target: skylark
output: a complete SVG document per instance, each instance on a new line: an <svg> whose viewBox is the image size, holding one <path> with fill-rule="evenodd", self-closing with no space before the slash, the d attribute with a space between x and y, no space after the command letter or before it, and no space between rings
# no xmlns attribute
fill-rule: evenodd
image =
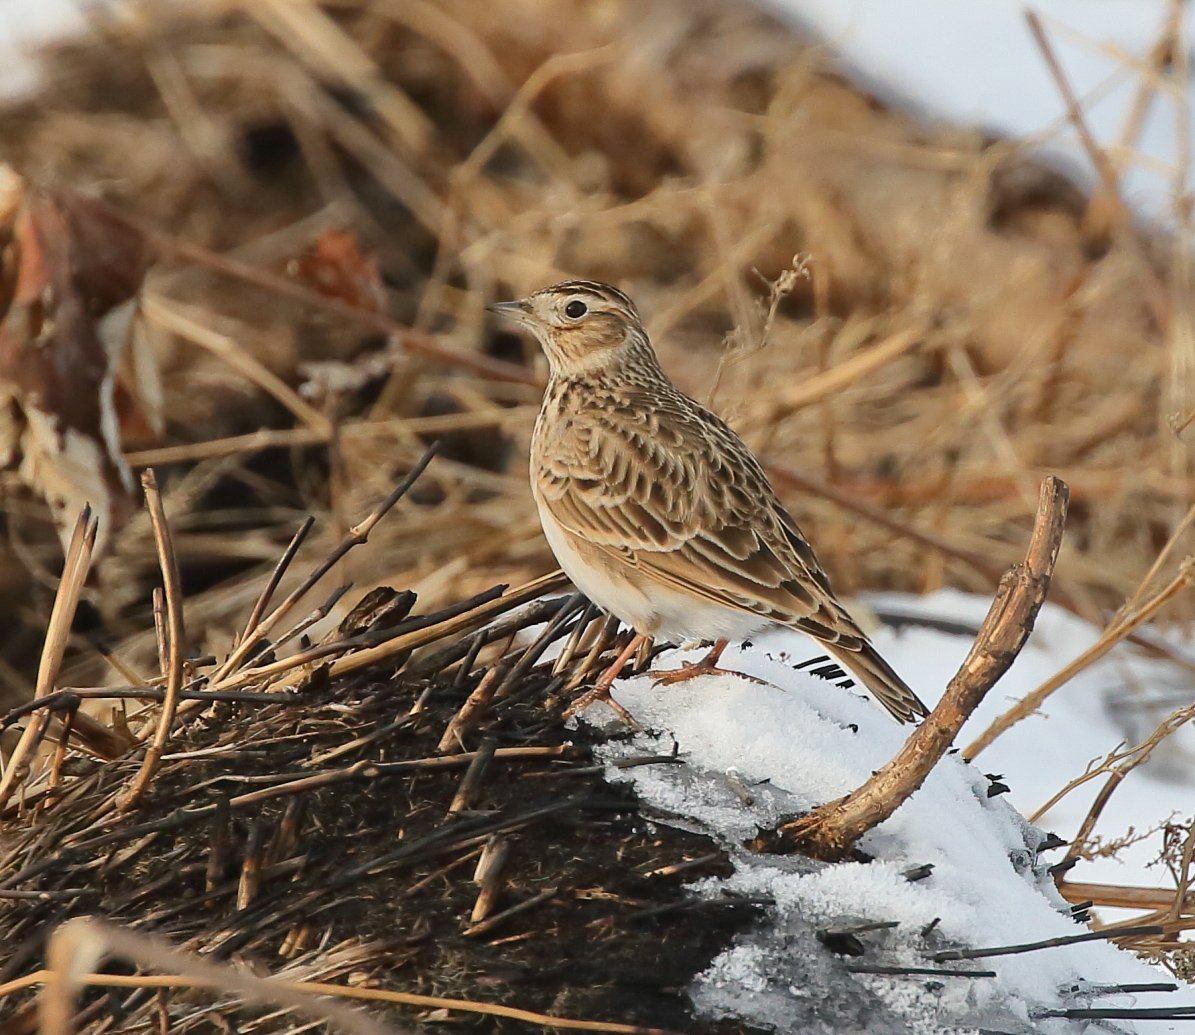
<svg viewBox="0 0 1195 1035"><path fill-rule="evenodd" d="M669 682L712 670L728 640L744 640L775 624L808 633L852 671L899 722L927 715L926 706L885 661L837 599L809 543L774 493L760 464L742 439L719 417L675 388L660 366L634 303L621 291L602 283L574 280L552 285L521 300L488 307L533 332L546 354L551 372L531 444L531 484L546 538L563 570L586 596L635 630L636 636L597 684L603 693L647 636L677 642L696 637L718 641L704 661L671 675Z"/></svg>

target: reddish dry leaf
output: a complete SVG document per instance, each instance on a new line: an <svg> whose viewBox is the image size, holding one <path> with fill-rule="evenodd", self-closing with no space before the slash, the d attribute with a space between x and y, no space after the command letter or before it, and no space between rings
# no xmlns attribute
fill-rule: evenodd
<svg viewBox="0 0 1195 1035"><path fill-rule="evenodd" d="M337 229L329 229L322 232L311 247L288 265L288 273L305 282L323 295L369 311L382 312L385 308L384 289L375 256L366 257L361 251L353 233Z"/></svg>
<svg viewBox="0 0 1195 1035"><path fill-rule="evenodd" d="M114 399L118 374L125 357L133 306L152 256L143 239L84 198L71 194L40 191L23 183L10 169L0 167L0 244L4 249L0 269L0 464L18 469L21 480L48 501L61 538L69 535L76 513L88 501L101 519L101 535L124 522L136 507L135 483L121 453L121 430Z"/></svg>

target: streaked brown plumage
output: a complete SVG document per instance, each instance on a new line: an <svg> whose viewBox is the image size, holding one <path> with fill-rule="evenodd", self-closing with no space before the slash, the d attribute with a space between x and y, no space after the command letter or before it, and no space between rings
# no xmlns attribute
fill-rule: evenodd
<svg viewBox="0 0 1195 1035"><path fill-rule="evenodd" d="M533 331L547 355L551 376L531 442L531 483L545 533L561 567L587 596L641 634L675 640L690 638L744 639L776 623L813 636L858 677L899 722L926 715L926 707L877 652L835 596L813 550L774 493L759 462L739 436L720 418L675 388L660 367L633 302L615 287L588 281L567 281L544 289L522 300L490 307Z"/></svg>

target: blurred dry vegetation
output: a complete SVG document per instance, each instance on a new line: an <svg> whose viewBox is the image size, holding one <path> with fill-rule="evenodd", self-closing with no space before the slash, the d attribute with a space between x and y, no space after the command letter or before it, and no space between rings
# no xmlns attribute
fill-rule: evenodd
<svg viewBox="0 0 1195 1035"><path fill-rule="evenodd" d="M314 639L357 627L347 609L382 584L418 593L414 620L501 583L519 584L554 568L535 516L523 467L544 371L534 347L486 321L484 305L574 274L613 281L636 297L667 369L682 387L725 413L758 451L842 591L957 587L989 594L1005 567L1020 559L1042 474L1057 473L1071 486L1071 519L1051 598L1107 628L1098 648L1122 638L1147 616L1188 617L1189 437L1195 375L1184 207L1167 233L1135 223L1118 198L1115 180L1155 94L1169 91L1178 54L1164 28L1150 61L1132 66L1139 92L1118 147L1095 153L1101 187L1089 193L1018 144L912 117L870 96L837 67L833 52L745 4L699 0L256 0L252 3L118 4L97 15L92 38L56 48L38 93L0 109L0 454L5 489L0 550L0 702L31 698L43 644L71 622L47 622L77 510L89 500L100 520L92 574L61 580L83 596L60 672L48 665L42 688L177 681L183 663L160 649L152 601L163 576L137 473L154 468L180 569L188 654L226 659L297 527L314 515L303 559L326 557L439 439L442 453L363 545L340 557L327 582L354 584ZM520 647L491 657L458 637L401 678L415 695L407 719L391 723L395 700L367 674L329 689L295 653L270 678L302 669L312 697L183 723L146 811L174 823L186 794L207 800L191 759L218 746L256 779L299 759L312 732L343 738L321 761L372 748L374 736L438 773L442 751L480 747L414 727L428 691L428 730L496 680L530 679L487 726L554 759L563 748L563 722L540 699L556 674L529 675ZM65 799L19 830L33 859L73 824L104 826L111 788L139 769L128 752L108 767L92 764ZM391 800L359 790L320 805L326 842L346 851L391 849ZM648 869L693 848L626 820L618 841L590 823L593 849L552 841L571 865L584 855L604 882L632 856ZM1136 946L1161 956L1189 926L1193 834L1187 831L1176 888L1125 903L1169 917L1165 944ZM87 753L121 756L132 734L109 710L70 719ZM427 778L410 788L409 815L437 835L456 784ZM1083 778L1115 781L1190 717L1189 708ZM257 648L247 633L207 688L257 686L242 664ZM176 856L139 850L147 887L175 896ZM31 906L15 974L38 954L54 901ZM223 912L195 912L170 933L189 936L225 922ZM60 746L37 785L53 802L67 752ZM698 970L716 948L706 919L692 922ZM312 975L349 973L359 963L348 950L339 971L313 948ZM512 808L528 808L527 782L498 781ZM453 924L467 900L458 881L442 909ZM292 593L310 564L288 568L276 597ZM559 635L583 605L553 604ZM424 907L374 880L367 894ZM177 850L193 862L205 849L203 832ZM1031 711L1054 688L1048 683L1017 706ZM395 914L370 907L364 913L386 928ZM136 833L136 811L113 820ZM542 1009L565 1009L542 987ZM628 969L645 969L635 940ZM1089 824L1069 854L1088 850ZM5 861L26 860L22 840Z"/></svg>
<svg viewBox="0 0 1195 1035"><path fill-rule="evenodd" d="M133 469L154 464L167 494L197 648L218 651L303 515L315 512L329 544L438 436L448 447L420 492L343 571L360 593L381 582L413 587L430 605L551 568L522 470L542 374L533 348L487 323L482 306L571 274L613 280L638 299L666 367L685 390L714 402L757 448L842 589L986 589L1019 552L1041 472L1061 473L1075 501L1058 583L1062 600L1092 618L1124 602L1184 512L1192 482L1183 438L1193 369L1184 263L1170 264L1171 242L1136 229L1106 191L1091 197L1011 143L906 117L844 79L829 53L743 4L549 0L263 3L119 6L97 23L95 40L58 49L39 93L0 112L0 155L35 194L102 198L96 219L131 218L154 258L120 359L115 402L123 451ZM61 550L40 498L54 493L25 468L9 476L1 575L6 693L30 692L20 661L38 648ZM130 664L154 659L147 606L157 567L144 514L120 504L118 485L100 534L110 533L89 597ZM1141 71L1142 97L1161 87L1159 66Z"/></svg>

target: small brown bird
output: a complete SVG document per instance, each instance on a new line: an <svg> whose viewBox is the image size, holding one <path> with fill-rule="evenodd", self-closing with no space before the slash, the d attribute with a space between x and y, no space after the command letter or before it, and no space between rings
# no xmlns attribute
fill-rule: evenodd
<svg viewBox="0 0 1195 1035"><path fill-rule="evenodd" d="M670 682L713 670L727 640L744 640L775 624L797 629L818 640L860 679L897 721L907 722L928 714L925 705L886 662L837 599L809 543L775 495L760 464L742 439L720 418L676 389L662 370L633 301L620 291L602 283L574 280L552 285L521 300L488 307L533 332L546 354L551 372L531 444L531 484L546 538L563 570L585 595L638 633L597 685L603 693L645 638L717 640L707 658L663 679Z"/></svg>

